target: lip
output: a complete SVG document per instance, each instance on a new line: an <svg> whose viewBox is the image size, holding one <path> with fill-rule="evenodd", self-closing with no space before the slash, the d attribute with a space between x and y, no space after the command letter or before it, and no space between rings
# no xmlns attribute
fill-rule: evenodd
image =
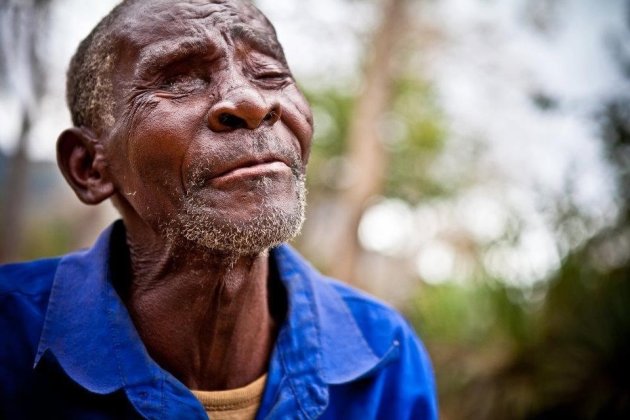
<svg viewBox="0 0 630 420"><path fill-rule="evenodd" d="M267 160L265 161L253 161L245 162L229 169L212 178L211 183L217 186L224 184L252 179L281 172L290 171L290 167L282 160Z"/></svg>
<svg viewBox="0 0 630 420"><path fill-rule="evenodd" d="M238 158L225 161L223 165L216 167L214 172L210 174L212 179L221 177L229 174L229 173L240 169L252 167L269 163L280 162L289 167L291 166L289 158L279 153L267 152L269 153L257 154L243 154Z"/></svg>

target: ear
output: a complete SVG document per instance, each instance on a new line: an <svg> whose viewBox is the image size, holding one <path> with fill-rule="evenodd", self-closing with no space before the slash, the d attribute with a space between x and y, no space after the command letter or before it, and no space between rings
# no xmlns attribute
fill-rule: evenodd
<svg viewBox="0 0 630 420"><path fill-rule="evenodd" d="M103 147L92 132L85 128L79 128L73 127L61 133L57 141L57 163L63 175L77 196L82 202L92 205L99 203L113 195L115 189L107 170L107 162L104 155Z"/></svg>

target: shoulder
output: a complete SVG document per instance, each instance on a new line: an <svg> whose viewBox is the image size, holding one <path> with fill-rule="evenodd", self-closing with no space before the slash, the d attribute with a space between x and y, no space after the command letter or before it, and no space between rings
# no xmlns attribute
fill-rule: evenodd
<svg viewBox="0 0 630 420"><path fill-rule="evenodd" d="M25 262L0 265L0 295L14 294L23 295L36 295L49 292L57 267L61 259L60 257Z"/></svg>
<svg viewBox="0 0 630 420"><path fill-rule="evenodd" d="M334 406L342 405L347 408L340 400L355 400L358 388L362 393L369 389L366 400L371 401L362 406L356 416L379 417L387 417L395 412L395 418L437 419L437 400L433 370L429 356L421 340L403 316L395 309L376 298L333 279L322 278L339 295L353 317L363 336L375 354L380 358L380 362L372 369L352 382L336 388L333 396Z"/></svg>
<svg viewBox="0 0 630 420"><path fill-rule="evenodd" d="M0 345L0 358L7 358L13 361L17 358L31 357L37 344L45 316L53 281L60 258L53 258L41 260L19 263L0 265L0 329L3 333L3 339Z"/></svg>
<svg viewBox="0 0 630 420"><path fill-rule="evenodd" d="M403 345L411 338L416 338L415 333L401 313L389 305L375 297L332 278L324 277L323 281L329 285L340 297L346 305L367 341L377 354L383 354L393 341Z"/></svg>
<svg viewBox="0 0 630 420"><path fill-rule="evenodd" d="M40 338L49 301L50 293L57 268L60 258L55 258L21 263L9 264L0 266L0 329L2 336L0 343L0 406L16 403L31 388L33 379L33 363Z"/></svg>
<svg viewBox="0 0 630 420"><path fill-rule="evenodd" d="M409 342L421 344L415 333L401 314L389 305L366 293L332 278L323 275L313 267L298 253L292 248L285 244L274 250L274 256L279 264L281 273L290 279L296 272L309 284L313 291L312 295L321 318L321 327L324 333L329 332L334 335L344 326L344 322L349 322L357 327L360 338L365 340L376 356L381 356L391 350L392 344L404 345ZM351 332L346 329L346 333Z"/></svg>

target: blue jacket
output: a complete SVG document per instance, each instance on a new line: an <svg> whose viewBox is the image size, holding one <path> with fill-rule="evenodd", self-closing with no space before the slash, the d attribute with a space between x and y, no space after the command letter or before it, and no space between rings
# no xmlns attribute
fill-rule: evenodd
<svg viewBox="0 0 630 420"><path fill-rule="evenodd" d="M141 341L123 304L114 289L110 275L110 248L123 245L124 226L118 222L104 231L91 249L55 258L0 267L0 418L13 419L38 418L100 418L207 419L202 406L185 386L151 359ZM271 251L287 294L288 310L269 363L267 383L257 418L290 419L436 419L437 413L434 381L427 353L413 331L398 313L372 298L318 273L289 246L283 245Z"/></svg>

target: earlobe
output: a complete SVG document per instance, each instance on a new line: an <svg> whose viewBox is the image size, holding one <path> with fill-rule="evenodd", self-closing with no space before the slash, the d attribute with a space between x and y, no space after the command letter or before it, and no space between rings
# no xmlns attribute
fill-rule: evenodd
<svg viewBox="0 0 630 420"><path fill-rule="evenodd" d="M107 163L103 152L103 148L94 135L88 129L75 127L66 130L61 133L57 141L57 159L58 165L64 177L81 201L87 204L97 204L112 196L114 192L114 186L107 172Z"/></svg>

